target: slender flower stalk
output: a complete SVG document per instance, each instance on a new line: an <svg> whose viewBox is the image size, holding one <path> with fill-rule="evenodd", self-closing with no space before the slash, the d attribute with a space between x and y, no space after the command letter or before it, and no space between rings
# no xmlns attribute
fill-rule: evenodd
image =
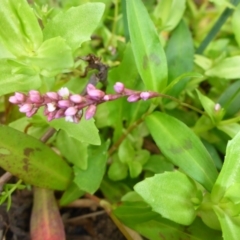
<svg viewBox="0 0 240 240"><path fill-rule="evenodd" d="M83 109L85 109L85 119L87 120L91 119L95 115L98 105L105 102L115 100L122 97L127 97L127 101L131 102L135 102L141 100L147 100L151 98L160 96L162 95L155 92L150 91L146 92L137 91L125 88L124 84L118 81L114 86L115 94L107 94L101 90L96 88L93 84L88 84L86 89L87 91L86 95L75 94L71 94L69 90L66 87L62 88L57 92L48 92L45 94L40 94L39 91L33 90L29 91L28 94L17 92L12 96L10 96L9 101L11 103L19 106L19 111L26 114L27 117L31 117L38 112L39 107L44 107L44 114L49 121L60 118L65 118L66 121L77 123L79 122L83 115Z"/></svg>

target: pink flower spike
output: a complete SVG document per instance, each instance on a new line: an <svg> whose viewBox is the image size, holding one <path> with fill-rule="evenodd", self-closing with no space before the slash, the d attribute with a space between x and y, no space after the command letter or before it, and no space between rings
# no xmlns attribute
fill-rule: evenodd
<svg viewBox="0 0 240 240"><path fill-rule="evenodd" d="M90 105L86 110L85 115L85 119L88 120L90 119L95 115L97 107L96 109L96 105Z"/></svg>
<svg viewBox="0 0 240 240"><path fill-rule="evenodd" d="M89 97L94 100L99 100L103 98L105 94L103 91L96 89L94 90L89 90L88 93Z"/></svg>
<svg viewBox="0 0 240 240"><path fill-rule="evenodd" d="M20 112L26 113L31 111L33 107L33 105L31 104L25 103L27 104L23 104L19 109Z"/></svg>
<svg viewBox="0 0 240 240"><path fill-rule="evenodd" d="M55 103L47 103L47 108L48 112L52 112L56 110L56 107Z"/></svg>
<svg viewBox="0 0 240 240"><path fill-rule="evenodd" d="M48 97L53 100L58 100L59 99L59 95L55 92L48 92L46 93L47 97Z"/></svg>
<svg viewBox="0 0 240 240"><path fill-rule="evenodd" d="M60 96L65 99L67 99L68 98L70 93L69 92L68 88L64 87L62 87L58 92L59 96Z"/></svg>
<svg viewBox="0 0 240 240"><path fill-rule="evenodd" d="M77 94L72 95L70 96L70 100L75 103L79 103L83 102L84 98L81 96Z"/></svg>
<svg viewBox="0 0 240 240"><path fill-rule="evenodd" d="M60 102L59 100L57 104L59 108L67 108L72 106L72 105L71 101L67 100L60 100Z"/></svg>
<svg viewBox="0 0 240 240"><path fill-rule="evenodd" d="M136 95L130 95L127 99L128 102L135 102L139 100L140 98L139 94L134 94Z"/></svg>
<svg viewBox="0 0 240 240"><path fill-rule="evenodd" d="M74 116L77 112L78 111L76 107L71 107L67 108L67 109L64 113L65 116Z"/></svg>
<svg viewBox="0 0 240 240"><path fill-rule="evenodd" d="M87 92L92 90L96 90L96 87L92 84L88 84L86 89L87 91Z"/></svg>
<svg viewBox="0 0 240 240"><path fill-rule="evenodd" d="M17 96L10 96L9 98L9 102L13 103L14 104L18 104L19 103L16 97Z"/></svg>
<svg viewBox="0 0 240 240"><path fill-rule="evenodd" d="M140 97L142 99L145 101L149 99L150 95L150 93L148 92L141 92Z"/></svg>
<svg viewBox="0 0 240 240"><path fill-rule="evenodd" d="M26 97L23 93L15 92L15 96L19 103L20 102L24 102L26 98Z"/></svg>
<svg viewBox="0 0 240 240"><path fill-rule="evenodd" d="M57 110L57 111L54 117L56 119L61 118L65 116L64 114L65 110L64 109L61 109Z"/></svg>
<svg viewBox="0 0 240 240"><path fill-rule="evenodd" d="M116 93L122 93L123 92L125 87L123 83L119 82L116 82L114 86L114 89Z"/></svg>
<svg viewBox="0 0 240 240"><path fill-rule="evenodd" d="M42 102L42 98L39 92L35 90L31 90L30 92L29 90L29 98L31 102L36 103L41 103Z"/></svg>
<svg viewBox="0 0 240 240"><path fill-rule="evenodd" d="M28 117L32 117L38 110L38 108L33 108L32 110L26 113L27 118Z"/></svg>

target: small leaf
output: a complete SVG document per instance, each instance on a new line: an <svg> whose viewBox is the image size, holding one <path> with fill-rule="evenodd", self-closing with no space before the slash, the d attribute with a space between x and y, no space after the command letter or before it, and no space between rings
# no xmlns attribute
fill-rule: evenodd
<svg viewBox="0 0 240 240"><path fill-rule="evenodd" d="M212 198L214 202L219 202L224 195L228 188L232 186L233 184L240 183L240 157L239 153L240 137L240 132L230 141L229 141L227 146L225 160L221 171L214 186L212 193Z"/></svg>
<svg viewBox="0 0 240 240"><path fill-rule="evenodd" d="M215 77L224 78L228 80L233 79L240 78L240 71L239 67L240 63L240 56L236 56L232 57L226 58L215 64L211 69L207 70L205 74L208 76Z"/></svg>
<svg viewBox="0 0 240 240"><path fill-rule="evenodd" d="M81 142L96 145L100 145L100 136L99 138L98 130L95 125L93 119L87 120L84 119L86 118L82 118L80 122L81 123L75 124L70 122L66 122L65 119L57 119L53 121L49 122L49 125L57 129L57 130L61 129L65 131L67 135Z"/></svg>
<svg viewBox="0 0 240 240"><path fill-rule="evenodd" d="M90 39L90 37L93 32L98 25L103 14L104 10L104 3L94 2L96 3L88 3L81 5L77 7L72 7L65 12L61 12L54 17L51 21L50 20L43 31L45 41L46 40L51 38L60 36L65 39L67 43L72 49L74 51L81 46L82 43Z"/></svg>
<svg viewBox="0 0 240 240"><path fill-rule="evenodd" d="M130 161L129 160L128 164L130 175L131 178L135 178L140 174L142 170L142 166L141 163L138 162L134 160Z"/></svg>
<svg viewBox="0 0 240 240"><path fill-rule="evenodd" d="M235 36L235 38L238 44L239 47L240 45L240 35L239 31L240 25L240 6L238 3L238 5L234 12L232 16L232 29Z"/></svg>
<svg viewBox="0 0 240 240"><path fill-rule="evenodd" d="M124 179L128 176L128 168L127 164L123 163L117 159L114 159L114 160L110 166L108 172L108 176L111 180L116 181L118 181Z"/></svg>
<svg viewBox="0 0 240 240"><path fill-rule="evenodd" d="M154 25L150 18L146 9L142 1L138 0L129 0L131 1L126 1L128 25L133 53L134 53L135 61L140 75L145 85L148 90L152 90L160 92L165 88L167 81L167 64L165 54Z"/></svg>
<svg viewBox="0 0 240 240"><path fill-rule="evenodd" d="M161 20L161 30L168 31L170 31L176 27L181 19L184 13L186 6L186 0L180 0L176 1L172 0L162 0L160 1L159 1L153 13L155 17L156 18Z"/></svg>
<svg viewBox="0 0 240 240"><path fill-rule="evenodd" d="M30 75L23 73L17 71L18 69L14 67L9 63L5 60L0 60L0 96L5 94L10 93L17 91L27 91L33 89L38 89L41 85L41 80L39 76L40 75L34 75L34 73L30 74Z"/></svg>
<svg viewBox="0 0 240 240"><path fill-rule="evenodd" d="M240 227L239 229L240 223L240 217L232 217L227 214L225 211L218 206L216 204L213 208L219 219L221 226L224 240L234 240L239 238L240 234Z"/></svg>
<svg viewBox="0 0 240 240"><path fill-rule="evenodd" d="M14 175L23 180L27 183L36 186L44 188L48 188L58 190L62 190L66 189L72 178L72 173L71 169L66 162L47 146L38 140L34 138L16 130L6 126L0 125L0 166Z"/></svg>
<svg viewBox="0 0 240 240"><path fill-rule="evenodd" d="M87 149L89 144L83 143L73 138L68 136L68 134L64 131L60 131L57 137L56 145L61 153L69 162L73 164L77 167L83 170L86 170L88 162L87 163L88 155Z"/></svg>
<svg viewBox="0 0 240 240"><path fill-rule="evenodd" d="M173 163L178 166L189 176L201 184L210 192L216 179L218 174L213 162L209 154L201 142L197 137L186 125L174 118L166 114L158 112L154 112L145 119L148 128L150 132L163 154Z"/></svg>
<svg viewBox="0 0 240 240"><path fill-rule="evenodd" d="M220 124L216 127L220 130L224 132L229 136L232 138L234 138L240 131L240 124L236 123L230 123L232 124L222 125Z"/></svg>
<svg viewBox="0 0 240 240"><path fill-rule="evenodd" d="M192 198L196 198L197 193L197 189L195 183L189 178L184 174L180 172L166 172L162 174L157 174L138 183L134 186L134 190L152 207L153 211L160 213L164 217L180 224L186 225L190 225L196 217L195 204L191 200Z"/></svg>
<svg viewBox="0 0 240 240"><path fill-rule="evenodd" d="M128 139L125 139L121 144L119 147L118 154L119 160L123 163L127 163L133 160L135 155L135 151L131 143Z"/></svg>
<svg viewBox="0 0 240 240"><path fill-rule="evenodd" d="M65 206L69 204L75 200L78 199L86 193L80 189L79 188L73 181L68 187L64 193L59 201L59 205L61 206Z"/></svg>
<svg viewBox="0 0 240 240"><path fill-rule="evenodd" d="M88 167L86 170L82 170L76 167L74 167L74 172L75 176L74 181L80 189L87 192L92 194L97 191L100 186L102 180L105 173L107 157L108 156L107 151L109 145L109 141L107 141L99 147L95 147L95 150L91 152L90 150L89 154L88 163Z"/></svg>

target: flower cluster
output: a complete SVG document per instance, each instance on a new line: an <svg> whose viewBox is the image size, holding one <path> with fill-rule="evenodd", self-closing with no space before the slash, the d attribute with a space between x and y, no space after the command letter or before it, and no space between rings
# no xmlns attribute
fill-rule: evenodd
<svg viewBox="0 0 240 240"><path fill-rule="evenodd" d="M9 99L10 102L19 106L19 111L26 114L27 117L31 117L37 112L40 107L44 107L44 113L48 120L49 121L56 119L65 117L65 120L68 121L78 123L82 117L83 113L83 109L85 109L85 119L91 119L95 114L97 109L97 105L107 101L111 101L117 99L121 97L128 96L127 100L130 102L134 102L140 100L140 99L145 100L155 97L160 96L154 92L144 92L136 91L125 88L124 84L118 81L114 86L115 94L107 94L93 85L88 83L85 95L75 94L71 94L66 87L62 88L57 92L49 92L41 95L38 91L34 90L29 91L28 94L17 92L12 96Z"/></svg>

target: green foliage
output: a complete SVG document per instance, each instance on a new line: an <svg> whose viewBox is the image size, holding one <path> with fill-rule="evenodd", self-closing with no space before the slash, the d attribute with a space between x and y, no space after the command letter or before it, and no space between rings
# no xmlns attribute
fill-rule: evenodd
<svg viewBox="0 0 240 240"><path fill-rule="evenodd" d="M122 232L126 234L121 222L148 239L238 240L240 233L240 177L239 173L240 117L240 69L239 0L206 1L166 0L153 1L129 0L116 1L108 0L60 1L36 0L30 6L26 0L2 0L0 10L0 122L0 166L4 169L20 179L16 184L4 184L0 199L0 204L7 202L7 207L11 207L11 194L17 189L27 188L25 184L62 191L62 195L58 202L60 206L64 206L84 195L93 199L103 196L108 202L99 200L100 204L106 209ZM154 100L130 102L123 98L97 105L95 119L85 120L86 109L78 125L58 118L48 122L43 114L49 114L47 107L30 118L24 117L9 101L9 95L15 92L26 92L37 89L43 96L47 92L56 92L62 87L69 87L71 94L85 94L86 85L90 82L107 94L113 94L113 87L116 82L123 82L125 89L142 92L158 98ZM94 60L89 60L85 57L90 54ZM37 108L39 103L34 103L32 107ZM31 99L24 99L28 105Z"/></svg>

